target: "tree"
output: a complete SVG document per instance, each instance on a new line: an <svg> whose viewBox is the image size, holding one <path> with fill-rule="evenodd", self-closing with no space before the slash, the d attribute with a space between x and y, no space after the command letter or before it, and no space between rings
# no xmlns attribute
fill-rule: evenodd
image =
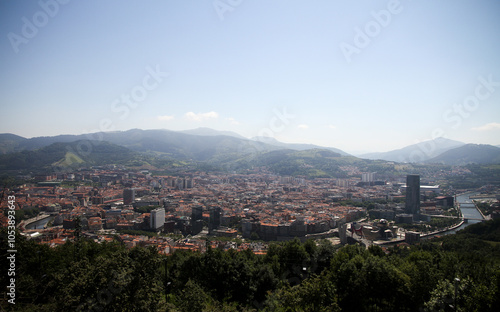
<svg viewBox="0 0 500 312"><path fill-rule="evenodd" d="M335 286L331 279L325 274L306 279L302 284L293 287L287 286L280 289L269 297L265 304L270 311L340 311L337 301L337 295Z"/></svg>

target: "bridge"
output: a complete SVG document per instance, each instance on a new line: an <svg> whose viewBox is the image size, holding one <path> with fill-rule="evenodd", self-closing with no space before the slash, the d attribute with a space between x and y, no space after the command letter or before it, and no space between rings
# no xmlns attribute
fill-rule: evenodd
<svg viewBox="0 0 500 312"><path fill-rule="evenodd" d="M442 218L457 219L464 220L464 222L467 222L468 220L483 221L487 221L486 219L482 218L481 219L477 218L468 218L456 216L452 216L438 215L425 215L428 216L438 218Z"/></svg>

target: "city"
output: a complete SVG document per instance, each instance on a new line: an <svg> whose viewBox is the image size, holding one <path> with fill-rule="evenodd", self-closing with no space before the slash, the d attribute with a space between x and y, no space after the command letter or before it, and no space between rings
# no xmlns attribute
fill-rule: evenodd
<svg viewBox="0 0 500 312"><path fill-rule="evenodd" d="M29 212L36 211L41 213L17 224L24 234L35 241L54 247L74 240L75 228L80 229L83 235L97 242L111 241L116 238L130 248L137 246L156 246L161 253L169 254L180 248L204 251L206 238L210 238L225 248L249 248L257 254L266 253L267 241L285 241L297 238L303 241L308 239L337 238L336 243L346 244L346 223L351 232L369 240L368 246L375 242L382 245L397 242L412 242L416 239L404 230L414 224L428 224L431 220L452 221L438 223L441 227L433 230L441 230L453 225L460 226L460 211L456 208L454 194L442 195L439 185L420 185L420 175L411 175L391 182L376 180L377 173L353 174L352 179L309 179L278 175L267 172L247 174L220 174L200 173L182 177L166 176L154 176L146 170L134 172L114 165L104 167L92 168L69 173L35 176L36 183L24 184L8 192L16 198L17 210ZM499 188L487 189L494 200ZM487 218L497 218L499 212L497 207ZM3 214L1 221L6 227L7 217ZM147 232L142 235L133 235L134 231ZM217 239L221 237L230 238L223 242ZM391 223L382 226L380 220ZM452 219L439 219L446 215Z"/></svg>
<svg viewBox="0 0 500 312"><path fill-rule="evenodd" d="M500 310L500 38L500 1L415 1L397 0L373 1L285 0L135 1L3 0L0 9L0 104L0 268L0 310L11 312L124 311L137 312L306 312L373 311L410 312L460 311L495 312Z"/></svg>

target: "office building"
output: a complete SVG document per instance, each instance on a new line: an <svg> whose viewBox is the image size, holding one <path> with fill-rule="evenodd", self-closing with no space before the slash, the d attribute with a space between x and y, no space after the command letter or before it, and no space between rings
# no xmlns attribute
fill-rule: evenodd
<svg viewBox="0 0 500 312"><path fill-rule="evenodd" d="M192 206L191 224L191 231L193 235L195 235L201 232L203 227L203 217L202 213L203 211L203 207L198 205L193 207Z"/></svg>
<svg viewBox="0 0 500 312"><path fill-rule="evenodd" d="M407 175L406 192L405 213L410 214L420 214L420 175Z"/></svg>
<svg viewBox="0 0 500 312"><path fill-rule="evenodd" d="M221 208L219 207L211 207L209 210L209 232L219 227L221 223Z"/></svg>
<svg viewBox="0 0 500 312"><path fill-rule="evenodd" d="M123 203L126 205L130 205L135 199L135 190L133 189L128 188L123 190Z"/></svg>
<svg viewBox="0 0 500 312"><path fill-rule="evenodd" d="M163 228L165 221L165 209L163 208L158 208L150 211L150 228L154 230L156 230L160 228Z"/></svg>

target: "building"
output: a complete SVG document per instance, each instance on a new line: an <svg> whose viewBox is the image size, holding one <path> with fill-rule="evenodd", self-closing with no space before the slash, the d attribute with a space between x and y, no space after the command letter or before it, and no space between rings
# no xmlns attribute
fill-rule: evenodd
<svg viewBox="0 0 500 312"><path fill-rule="evenodd" d="M123 201L125 205L130 205L135 199L135 191L136 190L128 188L130 189L124 189L123 192Z"/></svg>
<svg viewBox="0 0 500 312"><path fill-rule="evenodd" d="M362 173L362 182L370 183L375 181L375 172L372 172L368 173Z"/></svg>
<svg viewBox="0 0 500 312"><path fill-rule="evenodd" d="M201 232L203 228L203 207L199 205L192 207L191 224L191 230L193 235L195 235Z"/></svg>
<svg viewBox="0 0 500 312"><path fill-rule="evenodd" d="M219 207L211 207L209 211L209 231L216 229L220 226L221 222L221 208Z"/></svg>
<svg viewBox="0 0 500 312"><path fill-rule="evenodd" d="M454 197L450 196L440 196L435 198L436 204L438 206L440 206L444 208L449 208L454 207Z"/></svg>
<svg viewBox="0 0 500 312"><path fill-rule="evenodd" d="M395 218L396 223L400 223L411 224L413 223L413 215L411 214L397 214Z"/></svg>
<svg viewBox="0 0 500 312"><path fill-rule="evenodd" d="M202 220L203 218L203 207L199 205L197 205L192 207L192 212L191 219L192 223L194 223L198 220Z"/></svg>
<svg viewBox="0 0 500 312"><path fill-rule="evenodd" d="M420 241L420 233L418 232L406 232L405 235L405 242L411 245L412 244L419 243Z"/></svg>
<svg viewBox="0 0 500 312"><path fill-rule="evenodd" d="M410 214L420 214L420 175L408 175L407 177L406 190L405 213Z"/></svg>
<svg viewBox="0 0 500 312"><path fill-rule="evenodd" d="M165 219L165 209L163 208L158 208L150 211L150 228L154 230L156 230L164 227Z"/></svg>

